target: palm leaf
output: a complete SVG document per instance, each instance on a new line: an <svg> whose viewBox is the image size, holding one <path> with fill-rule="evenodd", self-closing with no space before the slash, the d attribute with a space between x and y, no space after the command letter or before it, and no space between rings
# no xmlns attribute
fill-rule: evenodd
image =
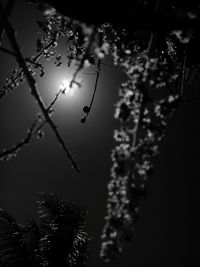
<svg viewBox="0 0 200 267"><path fill-rule="evenodd" d="M28 256L27 250L25 245L23 241L23 237L20 228L13 218L5 211L2 209L0 209L0 266L17 267L23 267L32 266Z"/></svg>
<svg viewBox="0 0 200 267"><path fill-rule="evenodd" d="M71 204L66 205L62 199L59 196L52 194L45 195L47 194L42 193L38 202L39 206L39 215L41 226L42 231L43 229L43 236L40 240L39 247L39 252L43 265L48 264L53 267L54 266L65 267L72 266L76 266L76 267L85 265L86 261L88 257L88 249L89 239L85 229L86 225L86 212L81 208Z"/></svg>

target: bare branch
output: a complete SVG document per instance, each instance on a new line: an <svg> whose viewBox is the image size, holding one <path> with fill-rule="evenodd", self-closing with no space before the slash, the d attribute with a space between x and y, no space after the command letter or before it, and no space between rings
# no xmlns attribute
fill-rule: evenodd
<svg viewBox="0 0 200 267"><path fill-rule="evenodd" d="M15 2L15 0L7 0L6 6L5 7L5 11L8 17L10 16ZM3 38L4 32L4 28L1 24L0 26L0 46Z"/></svg>
<svg viewBox="0 0 200 267"><path fill-rule="evenodd" d="M50 114L52 110L51 110L53 106L57 100L59 96L63 91L60 89L53 100L52 101L49 105L47 109L47 110Z"/></svg>
<svg viewBox="0 0 200 267"><path fill-rule="evenodd" d="M9 149L4 149L0 154L0 160L9 160L16 156L20 149L25 145L29 144L31 140L31 139L37 132L41 127L41 125L35 129L38 119L34 121L28 131L26 137L19 142L11 148Z"/></svg>
<svg viewBox="0 0 200 267"><path fill-rule="evenodd" d="M42 71L43 69L43 68L42 64L38 63L36 59L35 61L35 57L32 58L34 59L27 57L23 60L28 63L35 66L36 67L41 69ZM16 58L16 56L13 52L6 48L0 46L0 50L3 52L4 52ZM44 74L44 71L43 72Z"/></svg>
<svg viewBox="0 0 200 267"><path fill-rule="evenodd" d="M186 55L184 55L182 66L182 70L181 83L181 91L180 94L182 98L184 93L184 88L185 76L186 62Z"/></svg>
<svg viewBox="0 0 200 267"><path fill-rule="evenodd" d="M1 46L0 45L0 49L1 51L6 53L14 57L16 57L16 55L11 51L6 48L5 48Z"/></svg>
<svg viewBox="0 0 200 267"><path fill-rule="evenodd" d="M23 146L28 145L31 141L31 140L35 135L39 133L39 132L46 123L46 120L42 121L43 122L39 124L37 128L36 126L37 124L40 120L39 115L38 118L34 120L30 128L28 129L26 137L24 138L11 148L9 149L4 149L0 154L0 160L9 160L16 156L17 154ZM51 110L53 106L57 100L59 96L62 92L62 90L60 90L56 95L55 97L49 105L47 109L49 113L52 113L52 110Z"/></svg>
<svg viewBox="0 0 200 267"><path fill-rule="evenodd" d="M80 172L79 168L74 159L71 153L65 144L64 140L62 138L59 133L57 129L57 127L52 120L44 103L40 95L36 86L36 82L30 73L27 67L24 59L20 50L20 48L17 41L15 37L15 31L12 25L9 21L6 14L3 6L1 0L0 2L0 12L4 26L13 50L16 55L17 60L19 64L23 71L31 90L31 93L35 99L43 114L45 119L48 123L56 136L62 148L63 148L72 164L73 167L79 172Z"/></svg>

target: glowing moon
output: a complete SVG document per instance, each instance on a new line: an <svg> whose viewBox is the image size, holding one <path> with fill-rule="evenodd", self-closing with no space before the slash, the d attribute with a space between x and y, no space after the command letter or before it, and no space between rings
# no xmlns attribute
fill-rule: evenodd
<svg viewBox="0 0 200 267"><path fill-rule="evenodd" d="M71 86L70 88L70 84L69 80L63 80L59 87L59 88L62 92L62 93L66 95L73 96L76 88L75 86Z"/></svg>

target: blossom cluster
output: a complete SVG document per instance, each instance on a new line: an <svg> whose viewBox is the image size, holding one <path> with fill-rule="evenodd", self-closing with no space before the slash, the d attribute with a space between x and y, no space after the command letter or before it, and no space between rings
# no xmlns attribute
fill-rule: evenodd
<svg viewBox="0 0 200 267"><path fill-rule="evenodd" d="M167 122L177 107L180 99L178 95L170 93L163 95L164 88L172 85L178 76L176 74L169 71L169 66L166 61L158 58L149 58L148 54L142 53L133 62L132 58L118 59L122 67L125 67L128 79L127 82L122 84L119 93L120 99L116 105L115 118L120 120L121 124L120 130L114 130L114 138L117 143L111 154L112 163L111 174L111 180L108 185L107 214L105 218L105 224L102 235L101 257L106 261L113 259L117 253L121 252L126 244L133 239L140 209L147 192L147 181L149 177L154 172L152 158L159 153L159 142L162 140Z"/></svg>

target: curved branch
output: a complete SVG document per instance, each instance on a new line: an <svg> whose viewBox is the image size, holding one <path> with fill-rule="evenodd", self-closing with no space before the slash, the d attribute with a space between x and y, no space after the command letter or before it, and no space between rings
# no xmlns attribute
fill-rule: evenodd
<svg viewBox="0 0 200 267"><path fill-rule="evenodd" d="M101 68L100 70L101 61L99 58L97 64L96 77L94 89L90 103L89 107L85 106L86 107L86 111L84 112L88 113L81 119L82 124L83 123L87 120L86 119L88 116L91 110L92 105L93 103L97 88L99 78L100 72Z"/></svg>

